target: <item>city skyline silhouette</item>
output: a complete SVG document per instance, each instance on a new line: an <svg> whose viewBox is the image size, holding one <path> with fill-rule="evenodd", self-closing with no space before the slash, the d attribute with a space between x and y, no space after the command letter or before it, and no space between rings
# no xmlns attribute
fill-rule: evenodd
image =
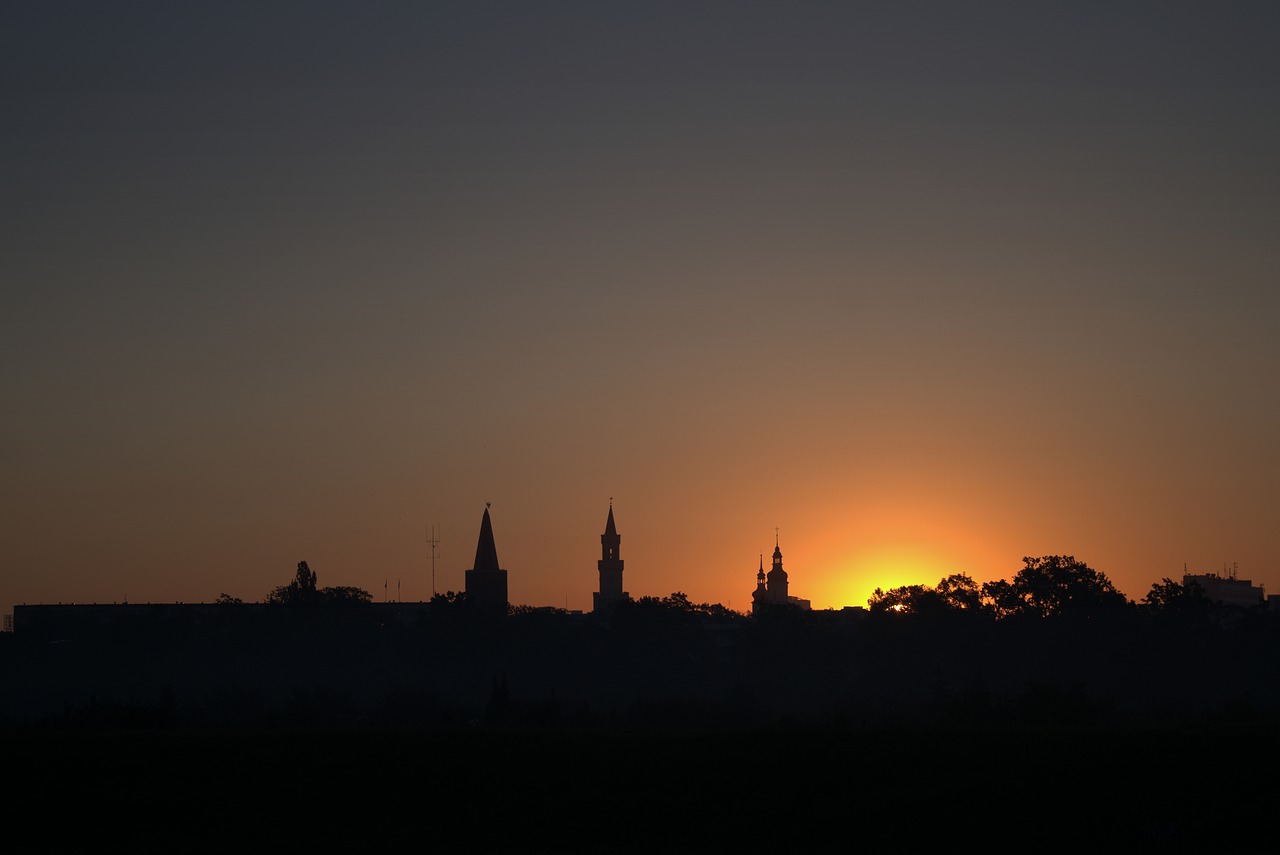
<svg viewBox="0 0 1280 855"><path fill-rule="evenodd" d="M1276 608L1277 595L1268 595L1264 587L1238 574L1238 565L1216 572L1193 573L1186 568L1179 578L1161 577L1140 597L1128 598L1106 575L1071 556L1048 556L1037 559L1023 557L1024 571L1043 562L1061 562L1086 568L1089 574L1096 574L1120 603L1146 602L1158 594L1162 585L1197 586L1208 598L1234 607L1253 608ZM561 607L513 602L508 593L508 572L499 565L490 503L486 501L479 528L474 559L464 575L464 585L458 590L434 591L428 600L408 601L420 603L465 596L473 608L495 615L510 613L512 608L547 608L558 611ZM621 539L610 498L601 538L601 558L597 563L597 590L591 593L591 612L608 613L616 604L633 602L622 575L625 562L621 557ZM755 576L755 588L746 599L749 605L736 612L753 615L764 609L781 606L808 611L813 607L809 599L791 593L789 575L784 568L780 530L775 529L770 571L765 573L763 552ZM294 581L249 602L272 603L303 601L309 598L374 602L374 593L349 584L317 588L317 575L306 560L298 562ZM937 593L966 608L1005 611L1001 603L1005 579L977 580L965 573L951 573L938 582ZM932 596L935 589L925 580L919 579L886 589L876 588L865 603L845 605L842 610L889 607L902 611L921 595ZM127 600L108 604L71 598L65 602L22 604L19 609L32 615L29 605L48 613L52 605L87 606L129 605ZM390 596L390 579L384 580L381 603L403 603L400 578L396 578L395 595ZM246 600L223 592L194 601L198 603L242 603ZM733 613L732 596L705 604ZM5 631L13 631L18 623L12 614L5 615ZM638 595L638 599L652 601L665 598L654 592ZM427 541L434 548L437 542L433 529ZM669 596L688 597L683 591L674 591ZM566 601L564 612L582 612L568 608ZM165 605L145 600L146 605ZM433 554L432 567L433 585L435 572Z"/></svg>
<svg viewBox="0 0 1280 855"><path fill-rule="evenodd" d="M244 836L243 821L289 840L398 845L427 833L435 842L485 840L518 847L597 850L611 808L716 816L759 793L760 780L785 780L769 800L805 826L727 822L717 840L815 844L836 829L866 845L895 845L908 827L915 843L941 845L990 837L988 822L974 822L974 804L999 805L1003 833L1038 837L1046 850L1195 843L1231 847L1256 839L1254 830L1204 808L1223 784L1270 758L1280 695L1280 612L1261 604L1217 604L1198 587L1166 580L1139 604L1128 602L1097 572L1067 555L1032 558L990 606L977 607L962 580L892 591L865 611L804 609L792 601L760 602L750 616L683 596L615 598L588 614L516 605L498 616L484 601L492 584L422 603L373 602L368 592L330 585L305 562L262 603L22 607L22 626L0 636L0 734L10 766L26 774L10 803L27 812L52 788L87 821L57 832L19 822L11 836L19 851L87 847L111 818L141 800L156 807L152 815L121 827L132 851L160 851L179 839L211 850ZM426 800L442 819L429 832L412 823L373 828L368 816ZM624 851L683 838L668 822L638 818L629 826ZM310 790L307 808L282 827L257 817L277 811L276 799ZM1239 790L1229 802L1232 810L1262 811L1275 792L1266 784ZM475 565L492 573L499 549L486 507ZM557 807L577 822L572 832L547 829L546 811ZM235 812L239 822L210 821L207 805ZM606 524L602 553L618 555Z"/></svg>
<svg viewBox="0 0 1280 855"><path fill-rule="evenodd" d="M0 27L2 235L0 325L0 616L0 724L14 852L456 848L501 851L964 849L1249 851L1277 793L1268 776L1280 703L1280 617L1260 595L1280 591L1280 340L1279 5L1253 2L796 2L103 4L18 2Z"/></svg>

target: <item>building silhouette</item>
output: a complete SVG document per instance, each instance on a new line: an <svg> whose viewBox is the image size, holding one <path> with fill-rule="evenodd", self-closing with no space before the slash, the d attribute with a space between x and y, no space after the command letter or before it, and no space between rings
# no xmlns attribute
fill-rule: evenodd
<svg viewBox="0 0 1280 855"><path fill-rule="evenodd" d="M789 578L782 561L783 556L779 545L777 533L775 531L775 548L772 558L772 566L767 575L763 567L763 559L761 555L756 587L752 595L752 613L756 614L769 607L789 605L809 610L811 602L789 595Z"/></svg>
<svg viewBox="0 0 1280 855"><path fill-rule="evenodd" d="M598 562L599 582L599 590L593 593L593 612L603 611L622 601L630 600L630 594L623 589L622 573L624 563L619 554L620 544L620 537L616 529L611 500L604 533L601 535L602 557Z"/></svg>
<svg viewBox="0 0 1280 855"><path fill-rule="evenodd" d="M465 589L467 600L478 613L504 615L508 609L508 594L507 571L499 566L488 503L485 504L473 567L465 571Z"/></svg>
<svg viewBox="0 0 1280 855"><path fill-rule="evenodd" d="M1211 600L1228 605L1242 607L1251 607L1268 601L1264 589L1260 586L1254 586L1250 580L1237 578L1234 564L1224 575L1210 573L1200 574L1183 574L1183 585L1198 584Z"/></svg>

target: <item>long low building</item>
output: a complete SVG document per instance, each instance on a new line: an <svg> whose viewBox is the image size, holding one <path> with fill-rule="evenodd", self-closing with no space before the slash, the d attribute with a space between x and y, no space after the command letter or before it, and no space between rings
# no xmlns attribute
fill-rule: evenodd
<svg viewBox="0 0 1280 855"><path fill-rule="evenodd" d="M1251 580L1239 579L1233 576L1221 576L1213 574L1189 574L1183 576L1183 587L1193 583L1199 585L1210 599L1225 605L1244 607L1254 607L1267 601L1263 588L1252 584Z"/></svg>

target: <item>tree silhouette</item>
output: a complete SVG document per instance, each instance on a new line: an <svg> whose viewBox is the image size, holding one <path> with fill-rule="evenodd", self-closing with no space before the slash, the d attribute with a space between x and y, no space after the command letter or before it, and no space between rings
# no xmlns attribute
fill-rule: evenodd
<svg viewBox="0 0 1280 855"><path fill-rule="evenodd" d="M432 598L429 602L442 608L452 606L460 606L464 604L466 600L466 596L465 592L455 592L451 590L446 592L433 594Z"/></svg>
<svg viewBox="0 0 1280 855"><path fill-rule="evenodd" d="M266 599L269 604L293 605L301 605L313 602L316 598L316 584L317 578L315 572L310 569L306 561L302 561L298 563L294 579L287 585L274 588Z"/></svg>
<svg viewBox="0 0 1280 855"><path fill-rule="evenodd" d="M1051 555L1039 557L1024 557L1024 566L1010 583L1003 580L985 583L981 588L983 601L1001 617L1026 614L1047 617L1067 615L1081 616L1128 605L1129 601L1115 587L1105 575L1071 556Z"/></svg>
<svg viewBox="0 0 1280 855"><path fill-rule="evenodd" d="M980 610L983 606L980 587L968 574L952 574L941 580L936 589L938 595L949 606L954 609L971 610L975 611Z"/></svg>
<svg viewBox="0 0 1280 855"><path fill-rule="evenodd" d="M675 615L732 619L743 617L740 613L734 611L719 603L695 603L690 600L687 594L681 591L677 591L665 597L644 596L634 600L624 601L618 604L623 609L651 614L664 613Z"/></svg>
<svg viewBox="0 0 1280 855"><path fill-rule="evenodd" d="M1005 618L1027 612L1026 604L1018 590L1009 581L1001 579L986 582L981 585L981 595L984 606L990 610L998 618Z"/></svg>
<svg viewBox="0 0 1280 855"><path fill-rule="evenodd" d="M964 574L953 574L941 580L936 588L918 584L896 587L886 592L876 588L868 602L869 610L874 613L935 614L957 611L968 611L977 612L983 609L981 590L972 578Z"/></svg>
<svg viewBox="0 0 1280 855"><path fill-rule="evenodd" d="M372 601L371 593L363 589L352 586L334 586L318 589L316 593L318 601L329 605L346 605L368 603Z"/></svg>
<svg viewBox="0 0 1280 855"><path fill-rule="evenodd" d="M938 607L935 603L938 598L935 590L926 585L916 584L896 587L885 591L879 588L875 589L868 601L869 610L874 613L896 613L909 614L930 612Z"/></svg>
<svg viewBox="0 0 1280 855"><path fill-rule="evenodd" d="M317 574L308 567L306 560L298 563L294 580L287 585L274 588L267 597L266 602L273 605L303 606L320 604L347 605L372 602L372 595L363 589L351 586L336 586L317 589Z"/></svg>
<svg viewBox="0 0 1280 855"><path fill-rule="evenodd" d="M1186 615L1207 613L1215 606L1214 602L1198 582L1191 580L1185 585L1174 581L1166 577L1159 582L1153 584L1151 589L1140 602L1144 609L1153 613Z"/></svg>

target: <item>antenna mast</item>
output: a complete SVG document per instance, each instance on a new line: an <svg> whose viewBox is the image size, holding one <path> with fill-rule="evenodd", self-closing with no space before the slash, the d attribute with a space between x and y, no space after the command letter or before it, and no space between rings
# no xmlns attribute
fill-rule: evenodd
<svg viewBox="0 0 1280 855"><path fill-rule="evenodd" d="M435 548L439 541L434 526L432 526L427 542L431 547L432 595L433 599L436 594L435 561Z"/></svg>

